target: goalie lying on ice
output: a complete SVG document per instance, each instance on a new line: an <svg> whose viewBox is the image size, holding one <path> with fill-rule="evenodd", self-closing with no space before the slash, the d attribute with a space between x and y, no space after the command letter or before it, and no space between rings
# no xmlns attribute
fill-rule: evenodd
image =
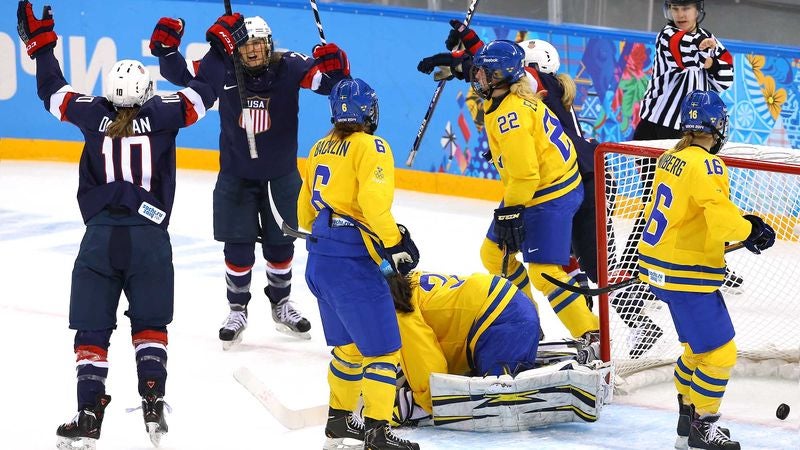
<svg viewBox="0 0 800 450"><path fill-rule="evenodd" d="M402 376L398 378L398 389L393 420L399 425L431 423L448 428L479 431L516 431L553 423L576 421L595 422L602 405L611 401L611 389L606 382L611 369L610 365L597 361L584 366L574 361L576 341L540 344L547 350L538 352L539 320L533 302L504 278L485 274L474 274L466 277L430 273L412 272L406 277L394 275L387 278L395 303L402 342L401 355Z"/></svg>

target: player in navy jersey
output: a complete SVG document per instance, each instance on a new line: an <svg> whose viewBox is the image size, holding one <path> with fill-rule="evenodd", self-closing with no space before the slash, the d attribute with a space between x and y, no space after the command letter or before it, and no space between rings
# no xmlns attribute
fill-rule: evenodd
<svg viewBox="0 0 800 450"><path fill-rule="evenodd" d="M255 262L255 243L261 241L268 283L264 291L271 303L273 319L279 331L307 339L311 324L294 307L290 300L294 238L284 236L271 213L267 192L268 184L280 215L293 227L297 227L296 206L301 181L297 168L298 99L301 87L326 96L338 80L349 77L349 65L345 53L332 43L315 47L312 58L292 51L276 51L273 45L271 29L260 16L245 19L249 41L237 53L243 67L244 86L237 86L233 62L228 62L226 76L216 87L220 92L220 170L214 191L214 238L224 243L227 295L230 312L218 334L224 349L241 340L241 334L246 327L250 294L251 272ZM187 65L178 48L183 30L183 21L178 19L163 18L158 22L149 46L154 56L158 56L163 77L177 85L186 86L195 73L202 74L203 64ZM257 158L251 156L243 124L239 89L243 89L254 124Z"/></svg>
<svg viewBox="0 0 800 450"><path fill-rule="evenodd" d="M128 300L126 315L130 320L145 426L155 446L168 429L164 416L167 354L167 327L173 317L174 281L171 244L167 230L174 198L176 169L175 142L178 130L198 121L214 103L216 79L224 77L224 61L234 49L210 52L204 59L204 77L194 80L174 95L153 96L153 84L148 71L141 62L121 59L109 72L104 98L78 93L65 80L53 51L57 42L51 10L46 6L41 19L35 17L28 0L18 4L18 30L30 57L35 60L38 94L47 109L59 120L72 123L82 131L85 143L79 163L79 186L77 198L86 229L73 270L70 300L69 327L75 330L74 349L76 355L78 413L73 420L57 427L58 448L93 448L100 434L105 409L112 398L104 391L109 366L107 356L111 334L116 326L116 310L123 290ZM221 17L212 27L212 39L218 39L219 33L233 35L235 29L245 27L239 14ZM221 40L211 45L223 47Z"/></svg>

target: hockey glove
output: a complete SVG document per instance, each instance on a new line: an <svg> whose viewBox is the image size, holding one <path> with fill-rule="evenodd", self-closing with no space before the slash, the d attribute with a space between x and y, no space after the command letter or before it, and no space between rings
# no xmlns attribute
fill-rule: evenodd
<svg viewBox="0 0 800 450"><path fill-rule="evenodd" d="M774 245L776 237L776 234L772 227L763 221L760 217L753 215L743 215L744 219L748 220L752 225L752 229L750 234L743 242L744 246L750 251L755 254L758 254Z"/></svg>
<svg viewBox="0 0 800 450"><path fill-rule="evenodd" d="M445 43L447 49L450 50L457 48L459 44L463 43L466 52L472 56L476 55L484 45L482 41L472 29L464 25L461 21L453 19L449 22L453 29L450 31Z"/></svg>
<svg viewBox="0 0 800 450"><path fill-rule="evenodd" d="M428 75L437 67L445 67L449 69L450 75L446 77L449 80L455 77L459 79L464 79L463 67L462 63L471 58L462 51L440 53L424 58L418 63L417 70Z"/></svg>
<svg viewBox="0 0 800 450"><path fill-rule="evenodd" d="M329 43L324 45L316 45L313 49L312 55L315 59L314 67L318 69L319 72L333 76L339 75L339 78L346 78L350 76L350 66L346 53L333 43Z"/></svg>
<svg viewBox="0 0 800 450"><path fill-rule="evenodd" d="M248 36L243 17L238 12L231 15L226 15L220 16L216 22L209 28L206 34L206 39L211 45L211 47L218 51L222 56L226 55L231 56L236 48L247 42Z"/></svg>
<svg viewBox="0 0 800 450"><path fill-rule="evenodd" d="M524 208L521 204L514 206L508 206L496 209L494 213L494 229L499 241L501 248L505 248L508 253L514 253L520 250L526 234L524 218L523 216Z"/></svg>
<svg viewBox="0 0 800 450"><path fill-rule="evenodd" d="M44 6L41 20L36 19L32 9L32 5L28 0L18 2L17 19L18 17L18 32L19 36L26 46L26 50L30 58L33 59L41 52L55 47L57 42L58 37L54 31L54 22L50 5Z"/></svg>
<svg viewBox="0 0 800 450"><path fill-rule="evenodd" d="M401 386L396 390L396 394L392 417L392 421L391 425L395 427L400 426L415 426L423 419L431 417L423 408L416 403L413 397L413 393L408 386Z"/></svg>
<svg viewBox="0 0 800 450"><path fill-rule="evenodd" d="M177 51L181 41L184 31L184 20L180 18L176 19L166 17L162 17L157 23L151 36L149 47L152 55L156 57L161 57Z"/></svg>
<svg viewBox="0 0 800 450"><path fill-rule="evenodd" d="M395 272L405 276L418 265L420 255L419 251L411 238L410 233L406 227L398 223L397 225L401 235L401 240L397 245L385 249L386 254L385 258L391 265Z"/></svg>

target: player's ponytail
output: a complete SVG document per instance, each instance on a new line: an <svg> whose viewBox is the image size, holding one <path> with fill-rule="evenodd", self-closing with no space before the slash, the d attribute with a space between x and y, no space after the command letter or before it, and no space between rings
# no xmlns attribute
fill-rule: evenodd
<svg viewBox="0 0 800 450"><path fill-rule="evenodd" d="M687 131L683 133L683 134L680 140L675 146L673 150L675 151L679 151L692 145L697 137L703 135L709 135L706 133L691 131Z"/></svg>
<svg viewBox="0 0 800 450"><path fill-rule="evenodd" d="M561 103L568 112L573 105L576 94L577 89L576 85L574 81L570 75L566 73L557 73L556 77L561 85L563 92L561 99Z"/></svg>
<svg viewBox="0 0 800 450"><path fill-rule="evenodd" d="M106 135L109 137L114 138L131 137L134 133L132 124L133 120L137 115L139 111L140 107L124 107L117 109L117 115L113 122L109 124L106 130Z"/></svg>
<svg viewBox="0 0 800 450"><path fill-rule="evenodd" d="M400 312L406 313L413 312L414 310L411 300L413 290L413 286L409 277L395 273L390 276L385 278L388 284L393 298L395 309Z"/></svg>

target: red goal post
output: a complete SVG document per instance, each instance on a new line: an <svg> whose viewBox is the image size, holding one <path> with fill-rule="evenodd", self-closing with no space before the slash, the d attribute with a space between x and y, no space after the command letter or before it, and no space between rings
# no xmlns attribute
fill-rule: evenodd
<svg viewBox="0 0 800 450"><path fill-rule="evenodd" d="M729 169L732 199L743 212L759 215L776 230L777 241L774 247L757 256L743 250L728 254L725 259L730 270L723 292L737 332L736 340L740 357L749 361L776 360L790 362L797 361L800 353L800 301L796 281L800 271L800 150L730 143L719 153ZM642 211L649 192L656 159L677 141L667 140L623 144L607 143L598 146L595 156L595 192L597 217L598 285L604 286L635 275L637 268L635 249L637 224L643 224ZM603 361L613 360L619 377L623 377L655 367L671 365L681 352L668 309L649 292L643 293L644 285L639 284L627 291L618 291L600 296L599 307Z"/></svg>

